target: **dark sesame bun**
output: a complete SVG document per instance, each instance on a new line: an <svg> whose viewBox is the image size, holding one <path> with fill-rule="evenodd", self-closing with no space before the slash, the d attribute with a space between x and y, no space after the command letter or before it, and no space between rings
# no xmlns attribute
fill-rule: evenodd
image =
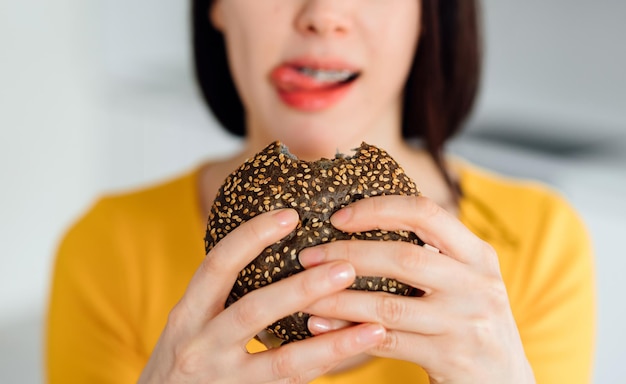
<svg viewBox="0 0 626 384"><path fill-rule="evenodd" d="M346 233L338 230L330 224L330 216L339 209L357 200L379 195L420 195L415 184L386 152L374 146L363 143L350 158L339 154L333 159L322 159L312 162L300 161L279 142L274 142L243 164L227 178L218 193L210 212L205 240L207 254L217 242L242 223L261 213L282 208L293 208L299 213L300 221L296 229L282 240L269 247L241 271L226 302L226 308L248 292L300 272L303 268L298 259L299 252L304 248L332 241L354 239L405 241L420 245L424 244L415 234L405 231L374 231L359 233ZM303 339L311 336L307 323L309 315L300 312L282 319L267 327L268 331L286 342ZM422 291L395 280L382 277L357 277L350 289L390 292L401 295L422 295Z"/></svg>

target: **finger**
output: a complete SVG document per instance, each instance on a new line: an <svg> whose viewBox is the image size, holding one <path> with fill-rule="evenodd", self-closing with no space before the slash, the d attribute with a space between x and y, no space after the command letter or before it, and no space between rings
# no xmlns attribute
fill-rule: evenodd
<svg viewBox="0 0 626 384"><path fill-rule="evenodd" d="M451 258L443 256L431 249L400 241L379 242L373 241L346 240L328 243L308 248L300 252L299 259L302 265L306 268L323 263L339 260L345 260L353 265L358 276L376 276L392 278L425 291L427 295L434 291L450 290L461 285L468 286L467 266Z"/></svg>
<svg viewBox="0 0 626 384"><path fill-rule="evenodd" d="M282 347L251 355L247 367L246 372L254 372L254 381L271 382L283 379L298 377L304 372L316 374L322 374L329 370L338 363L348 358L365 352L376 346L384 340L386 331L380 324L361 324L356 326L289 344Z"/></svg>
<svg viewBox="0 0 626 384"><path fill-rule="evenodd" d="M347 232L360 232L374 229L391 230L405 230L413 232L425 242L437 248L444 254L468 264L482 264L483 260L481 258L486 244L476 236L455 217L426 197L402 196L393 195L391 196L382 196L359 200L340 210L331 217L331 223L337 228Z"/></svg>
<svg viewBox="0 0 626 384"><path fill-rule="evenodd" d="M354 325L354 323L343 320L327 318L316 316L310 316L307 325L310 332L314 335L318 335L341 329Z"/></svg>
<svg viewBox="0 0 626 384"><path fill-rule="evenodd" d="M424 368L430 377L442 377L439 382L458 382L460 381L442 379L455 373L466 372L463 376L467 378L469 373L482 366L481 370L488 369L485 365L498 369L508 364L512 361L502 362L503 357L508 360L509 356L524 355L523 348L520 343L511 344L506 341L499 340L480 340L481 347L478 354L473 342L464 343L444 342L440 339L431 336L405 332L388 330L384 342L370 350L368 354L379 357L396 359L413 362ZM484 337L486 329L480 332ZM505 369L515 369L509 366Z"/></svg>
<svg viewBox="0 0 626 384"><path fill-rule="evenodd" d="M426 335L436 335L444 333L449 325L442 321L445 317L437 306L431 301L395 295L383 292L374 292L350 290L346 290L331 296L322 298L304 310L308 313L314 313L318 316L329 318L337 318L356 323L378 323L389 329L420 333Z"/></svg>
<svg viewBox="0 0 626 384"><path fill-rule="evenodd" d="M283 384L304 383L308 383L321 376L329 372L338 365L340 364L340 362L336 362L329 366L319 367L302 373L294 377L286 378L276 381L271 384Z"/></svg>
<svg viewBox="0 0 626 384"><path fill-rule="evenodd" d="M410 361L419 365L432 375L437 371L439 367L453 367L453 360L459 358L463 358L463 356L450 356L451 354L445 353L440 340L429 335L424 335L408 332L392 330L388 330L384 341L367 352L372 356Z"/></svg>
<svg viewBox="0 0 626 384"><path fill-rule="evenodd" d="M262 214L242 224L225 237L208 253L192 278L180 303L190 311L203 313L198 320L204 321L206 317L211 317L221 310L240 270L267 247L290 233L295 227L298 221L297 211L290 209L283 209Z"/></svg>
<svg viewBox="0 0 626 384"><path fill-rule="evenodd" d="M207 332L224 345L234 342L244 345L263 328L277 320L293 313L301 310L322 297L345 289L351 285L355 277L355 270L349 263L338 261L307 270L249 293L216 316L208 326Z"/></svg>

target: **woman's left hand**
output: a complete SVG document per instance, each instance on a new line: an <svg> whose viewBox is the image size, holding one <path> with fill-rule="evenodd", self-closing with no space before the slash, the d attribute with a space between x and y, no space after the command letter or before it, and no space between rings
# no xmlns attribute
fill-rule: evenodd
<svg viewBox="0 0 626 384"><path fill-rule="evenodd" d="M335 260L348 260L355 268L358 276L384 276L396 279L425 291L423 297L405 297L383 293L346 290L318 301L306 311L328 319L340 319L352 322L380 323L388 330L385 342L370 354L413 362L424 368L434 383L534 383L534 377L524 351L500 272L498 258L494 249L471 232L455 217L425 197L383 196L360 200L337 212L331 220L334 226L346 232L355 232L373 230L405 230L413 232L424 241L439 251L405 242L339 241L307 249L299 256L305 268Z"/></svg>

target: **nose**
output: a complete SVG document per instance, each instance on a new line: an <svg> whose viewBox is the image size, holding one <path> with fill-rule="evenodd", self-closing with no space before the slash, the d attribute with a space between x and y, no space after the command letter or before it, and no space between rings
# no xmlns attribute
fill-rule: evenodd
<svg viewBox="0 0 626 384"><path fill-rule="evenodd" d="M345 4L349 1L343 0L305 0L304 4L297 18L296 25L300 33L307 35L316 35L321 37L336 36L341 36L347 34L351 28L351 21L348 8Z"/></svg>

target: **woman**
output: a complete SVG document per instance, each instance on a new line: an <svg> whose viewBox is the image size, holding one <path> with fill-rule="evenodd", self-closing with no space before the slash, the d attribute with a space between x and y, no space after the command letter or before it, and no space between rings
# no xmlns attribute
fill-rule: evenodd
<svg viewBox="0 0 626 384"><path fill-rule="evenodd" d="M57 260L49 316L48 366L50 382L223 382L258 383L291 382L344 383L370 382L463 383L581 383L590 381L593 317L592 277L588 238L579 218L561 198L538 184L509 180L443 157L443 142L458 130L470 110L476 92L479 67L476 5L474 1L392 0L300 0L196 0L193 8L196 70L205 98L225 127L245 137L243 150L233 157L209 163L167 184L100 200L65 236ZM275 140L281 140L302 160L332 156L337 150L347 153L363 140L385 149L401 164L427 197L386 196L362 200L334 214L333 225L345 231L410 229L433 247L359 241L337 242L304 250L299 257L306 271L249 294L225 310L222 306L239 270L267 246L288 234L298 222L293 210L270 211L243 224L204 257L202 238L205 219L220 183L243 160ZM314 314L309 323L314 338L267 350L250 339L272 321L302 309ZM424 298L410 298L344 290L357 275L384 274L425 290ZM407 138L421 138L422 146L409 146Z"/></svg>

